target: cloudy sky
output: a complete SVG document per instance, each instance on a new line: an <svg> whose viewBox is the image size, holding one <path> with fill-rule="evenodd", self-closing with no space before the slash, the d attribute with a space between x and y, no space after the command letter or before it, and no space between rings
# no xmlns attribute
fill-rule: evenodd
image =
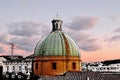
<svg viewBox="0 0 120 80"><path fill-rule="evenodd" d="M100 61L114 59L119 59L120 57L120 9L119 11L120 5L120 0L68 0L0 0L0 55L6 55L11 54L10 43L15 43L14 52L15 55L22 55L24 56L32 54L37 43L40 40L44 37L48 35L52 29L51 20L56 16L57 12L63 21L63 31L73 38L76 42L80 48L81 56L82 61L92 62L93 61Z"/></svg>

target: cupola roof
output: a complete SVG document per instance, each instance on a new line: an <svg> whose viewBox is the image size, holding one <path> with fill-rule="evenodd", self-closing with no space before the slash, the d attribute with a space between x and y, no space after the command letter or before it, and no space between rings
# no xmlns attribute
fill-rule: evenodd
<svg viewBox="0 0 120 80"><path fill-rule="evenodd" d="M35 56L66 56L64 55L73 56L80 56L80 52L78 47L71 37L70 37L62 31L62 22L64 22L60 19L59 18L57 15L55 20L54 18L52 21L52 27L53 25L52 31L47 37L42 40L37 43L39 44L37 44L34 52Z"/></svg>

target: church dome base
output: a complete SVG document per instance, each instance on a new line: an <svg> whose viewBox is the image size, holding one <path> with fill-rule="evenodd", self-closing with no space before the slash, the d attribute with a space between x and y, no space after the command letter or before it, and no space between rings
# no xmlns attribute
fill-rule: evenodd
<svg viewBox="0 0 120 80"><path fill-rule="evenodd" d="M82 71L80 70L81 68L80 62L81 62L79 58L74 56L70 56L68 61L66 58L66 56L45 56L43 57L36 57L34 63L34 73L35 75L50 76L62 75L66 72L71 71Z"/></svg>

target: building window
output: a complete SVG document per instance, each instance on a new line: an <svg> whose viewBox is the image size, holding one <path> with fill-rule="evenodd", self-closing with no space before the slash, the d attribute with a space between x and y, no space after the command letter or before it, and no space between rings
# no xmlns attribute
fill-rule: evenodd
<svg viewBox="0 0 120 80"><path fill-rule="evenodd" d="M75 69L76 69L76 63L74 61L72 64L72 68Z"/></svg>
<svg viewBox="0 0 120 80"><path fill-rule="evenodd" d="M27 70L27 66L25 66L25 70Z"/></svg>
<svg viewBox="0 0 120 80"><path fill-rule="evenodd" d="M56 70L56 63L52 63L52 69L55 70Z"/></svg>
<svg viewBox="0 0 120 80"><path fill-rule="evenodd" d="M19 71L21 71L21 66L19 66Z"/></svg>
<svg viewBox="0 0 120 80"><path fill-rule="evenodd" d="M15 66L13 66L13 72L15 70Z"/></svg>
<svg viewBox="0 0 120 80"><path fill-rule="evenodd" d="M7 66L7 71L9 71L9 66Z"/></svg>
<svg viewBox="0 0 120 80"><path fill-rule="evenodd" d="M37 71L38 67L38 63L35 64L35 68Z"/></svg>

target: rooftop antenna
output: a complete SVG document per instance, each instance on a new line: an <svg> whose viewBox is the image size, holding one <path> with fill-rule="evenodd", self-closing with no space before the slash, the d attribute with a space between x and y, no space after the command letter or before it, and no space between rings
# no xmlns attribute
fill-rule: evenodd
<svg viewBox="0 0 120 80"><path fill-rule="evenodd" d="M13 52L15 44L14 43L10 43L11 47L11 54L13 57Z"/></svg>

